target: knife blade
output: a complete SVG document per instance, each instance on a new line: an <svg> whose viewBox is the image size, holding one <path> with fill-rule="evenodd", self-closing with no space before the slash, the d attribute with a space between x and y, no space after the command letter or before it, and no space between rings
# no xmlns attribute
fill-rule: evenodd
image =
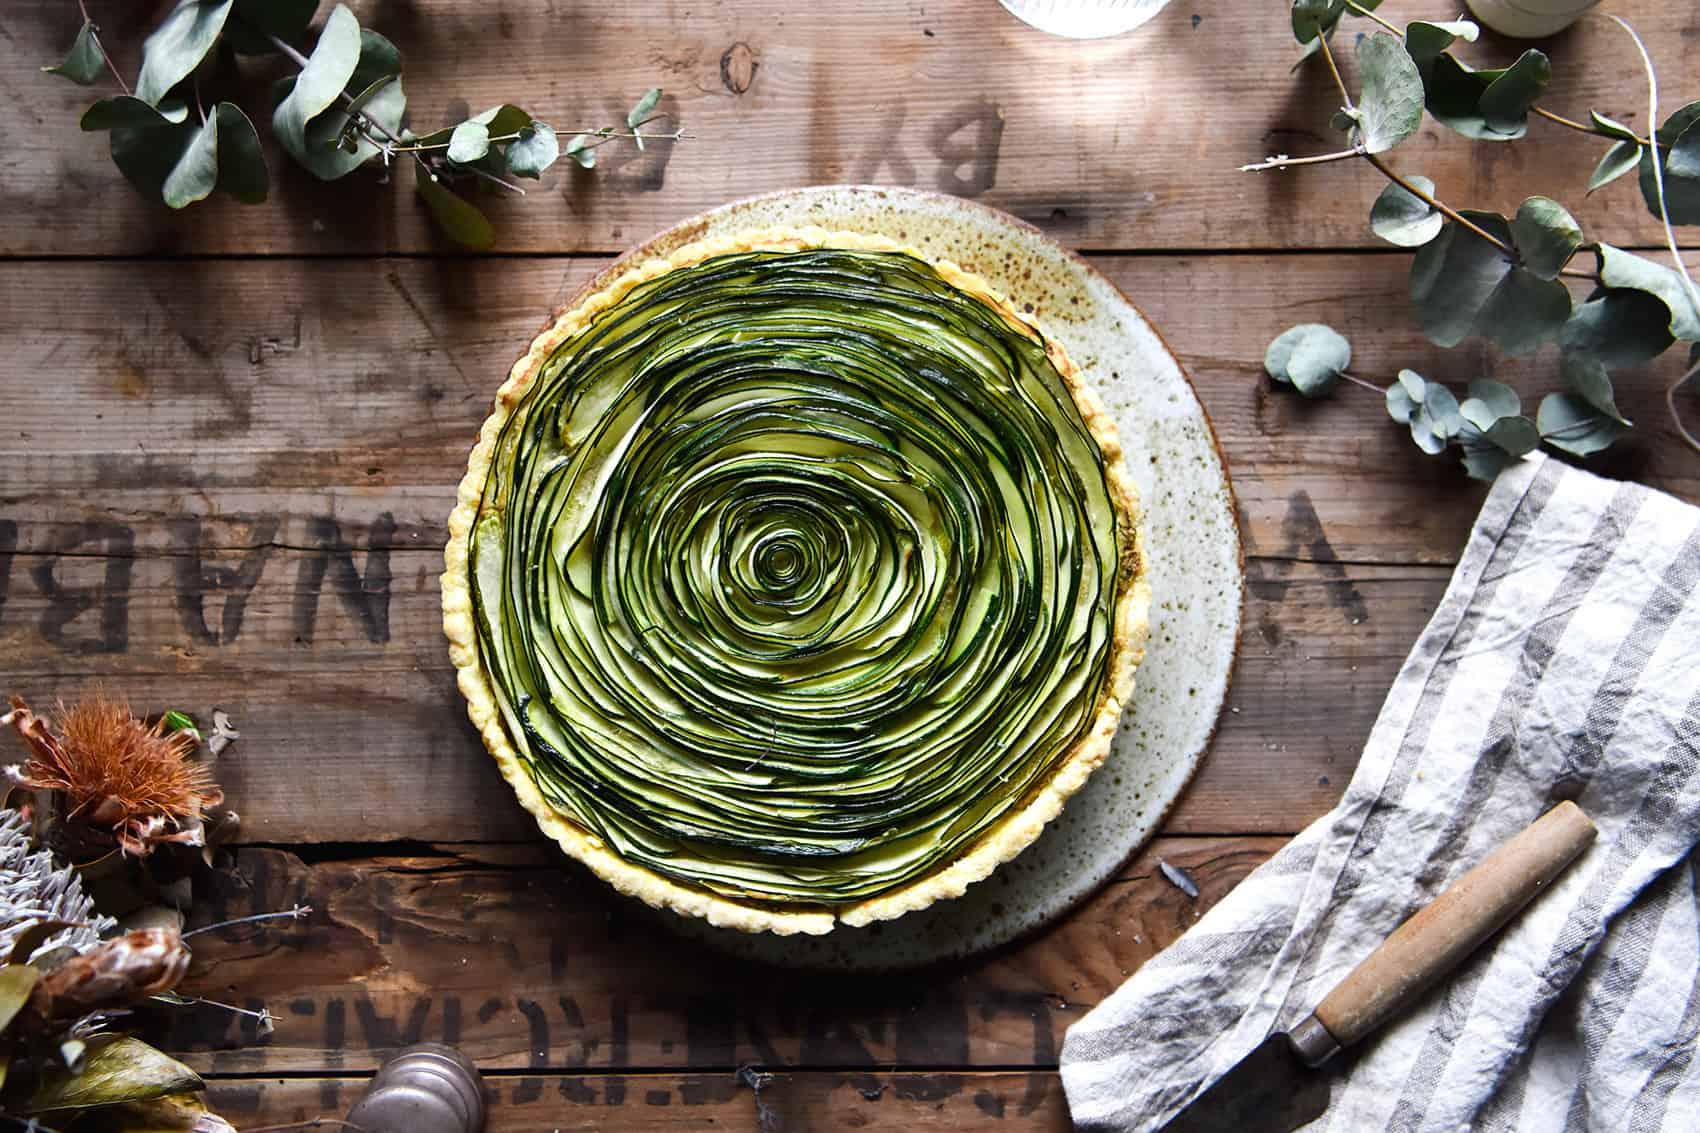
<svg viewBox="0 0 1700 1133"><path fill-rule="evenodd" d="M1340 1051L1367 1036L1458 966L1511 919L1588 847L1598 833L1593 823L1574 802L1561 802L1485 858L1399 927L1325 996L1314 1012L1287 1033L1272 1033L1163 1127L1169 1133L1288 1133L1319 1118L1326 1110L1335 1074L1319 1069Z"/></svg>

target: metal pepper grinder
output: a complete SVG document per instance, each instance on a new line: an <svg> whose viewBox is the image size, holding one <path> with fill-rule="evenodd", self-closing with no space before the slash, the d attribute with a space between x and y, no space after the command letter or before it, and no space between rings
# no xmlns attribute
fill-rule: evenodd
<svg viewBox="0 0 1700 1133"><path fill-rule="evenodd" d="M356 1102L345 1120L367 1133L483 1133L486 1115L482 1082L476 1067L455 1048L438 1044L420 1044L406 1048L381 1067L367 1092Z"/></svg>

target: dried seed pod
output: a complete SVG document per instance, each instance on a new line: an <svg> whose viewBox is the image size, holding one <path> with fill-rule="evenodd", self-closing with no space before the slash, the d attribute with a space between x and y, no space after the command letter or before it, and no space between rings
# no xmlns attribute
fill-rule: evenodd
<svg viewBox="0 0 1700 1133"><path fill-rule="evenodd" d="M178 932L169 928L140 929L106 941L69 960L43 978L32 993L31 1005L36 1014L48 1020L75 1019L93 1012L119 1010L174 988L188 970L191 954Z"/></svg>

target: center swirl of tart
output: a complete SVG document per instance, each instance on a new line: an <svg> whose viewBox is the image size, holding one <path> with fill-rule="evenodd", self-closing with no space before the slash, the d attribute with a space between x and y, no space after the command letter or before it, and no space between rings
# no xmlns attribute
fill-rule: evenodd
<svg viewBox="0 0 1700 1133"><path fill-rule="evenodd" d="M956 855L1027 797L1092 726L1106 686L1117 597L1118 523L1100 449L1036 331L903 253L819 249L722 255L641 283L551 352L502 428L470 541L476 642L514 745L548 804L619 854L675 881L746 901L836 905L891 891Z"/></svg>

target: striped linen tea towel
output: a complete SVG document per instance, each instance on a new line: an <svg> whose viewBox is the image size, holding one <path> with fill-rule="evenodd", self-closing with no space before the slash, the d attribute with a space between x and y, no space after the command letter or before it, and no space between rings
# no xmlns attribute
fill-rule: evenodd
<svg viewBox="0 0 1700 1133"><path fill-rule="evenodd" d="M1601 828L1598 841L1515 921L1417 1005L1364 1043L1310 1131L1700 1131L1700 639L1700 510L1639 485L1616 483L1538 456L1504 472L1490 494L1443 600L1397 677L1343 799L1067 1032L1060 1069L1074 1119L1083 1130L1155 1130L1275 1029L1291 1028L1360 960L1443 887L1558 801L1574 798Z"/></svg>

